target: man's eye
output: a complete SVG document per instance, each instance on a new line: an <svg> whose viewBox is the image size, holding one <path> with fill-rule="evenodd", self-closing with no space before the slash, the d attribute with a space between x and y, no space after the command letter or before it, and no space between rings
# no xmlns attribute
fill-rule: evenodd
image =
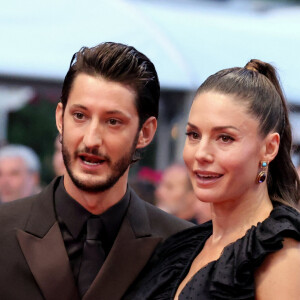
<svg viewBox="0 0 300 300"><path fill-rule="evenodd" d="M84 114L82 113L76 112L78 113L74 113L74 117L79 120L82 120L84 118Z"/></svg>
<svg viewBox="0 0 300 300"><path fill-rule="evenodd" d="M108 122L110 125L116 125L120 123L117 119L109 119Z"/></svg>

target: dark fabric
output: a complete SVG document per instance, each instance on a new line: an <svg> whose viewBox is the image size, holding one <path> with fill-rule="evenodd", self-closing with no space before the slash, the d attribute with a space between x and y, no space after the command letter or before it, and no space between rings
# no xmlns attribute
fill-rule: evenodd
<svg viewBox="0 0 300 300"><path fill-rule="evenodd" d="M78 279L78 287L81 298L86 292L95 278L98 272L102 266L104 262L105 258L105 254L101 240L103 237L104 227L101 218L92 216L87 220L87 230L86 239L84 245L81 265L79 274Z"/></svg>
<svg viewBox="0 0 300 300"><path fill-rule="evenodd" d="M1 285L1 290L0 299L39 299L43 295L43 299L52 300L64 299L65 300L79 300L79 295L70 266L68 257L66 252L64 246L58 223L56 221L43 238L41 238L21 230L17 230L16 236L24 258L28 268L17 262L19 256L14 256L14 265L10 260L10 267L12 269L11 273L4 262L2 261L1 266L6 270L5 277L7 285ZM16 272L14 283L18 288L11 291L9 283L12 274ZM37 288L32 289L31 284L36 282ZM6 259L11 259L11 256L7 256ZM37 291L37 295L33 296ZM2 279L0 282L4 282Z"/></svg>
<svg viewBox="0 0 300 300"><path fill-rule="evenodd" d="M243 237L225 247L219 259L211 262L197 272L184 288L179 296L179 300L194 299L203 299L207 300L214 299L255 299L254 272L260 266L267 255L279 250L283 247L282 241L288 237L300 241L300 215L298 211L288 206L274 202L274 208L267 219L250 228ZM143 279L136 284L135 291L130 294L127 299L135 300L140 299L162 300L173 299L179 285L185 277L194 259L204 246L205 242L212 233L212 224L210 220L209 222L186 230L171 237L159 248L155 258L151 264L149 264L144 275Z"/></svg>
<svg viewBox="0 0 300 300"><path fill-rule="evenodd" d="M192 218L187 220L187 221L192 223L196 225L200 225L199 224L196 218L194 217Z"/></svg>
<svg viewBox="0 0 300 300"><path fill-rule="evenodd" d="M70 196L65 190L62 177L55 192L55 208L60 227L74 277L77 283L79 273L83 250L85 239L86 241L86 223L88 218L93 215L89 212ZM100 216L102 227L101 247L104 251L106 258L114 242L127 209L130 196L128 188L127 191L121 200L102 214Z"/></svg>
<svg viewBox="0 0 300 300"><path fill-rule="evenodd" d="M62 177L57 188L55 192L55 208L57 217L64 242L70 262L71 267L76 283L78 277L82 253L85 237L85 232L84 227L86 222L90 215L90 213L86 210L66 192L63 183L63 177Z"/></svg>
<svg viewBox="0 0 300 300"><path fill-rule="evenodd" d="M79 296L65 246L57 220L54 208L54 195L61 178L55 178L40 194L0 205L0 299L11 300L21 299L26 300L79 300ZM103 265L92 284L84 296L82 300L120 300L145 266L158 245L168 237L176 232L192 226L192 224L174 217L141 200L129 186L129 205L114 243Z"/></svg>

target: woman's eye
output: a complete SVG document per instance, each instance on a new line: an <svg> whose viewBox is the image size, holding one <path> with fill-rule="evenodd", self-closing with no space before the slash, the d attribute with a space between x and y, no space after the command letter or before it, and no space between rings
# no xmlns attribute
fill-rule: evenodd
<svg viewBox="0 0 300 300"><path fill-rule="evenodd" d="M221 141L225 143L229 143L235 140L230 136L228 135L221 135L220 137Z"/></svg>
<svg viewBox="0 0 300 300"><path fill-rule="evenodd" d="M198 133L194 132L186 132L186 134L190 140L191 139L194 140L199 139L200 135Z"/></svg>

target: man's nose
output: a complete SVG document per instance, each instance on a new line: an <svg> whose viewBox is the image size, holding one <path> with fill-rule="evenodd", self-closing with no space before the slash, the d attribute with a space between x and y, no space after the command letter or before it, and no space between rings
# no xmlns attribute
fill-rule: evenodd
<svg viewBox="0 0 300 300"><path fill-rule="evenodd" d="M103 131L98 120L95 119L91 121L89 125L85 130L83 141L84 145L88 148L93 148L98 147L102 145L102 139Z"/></svg>

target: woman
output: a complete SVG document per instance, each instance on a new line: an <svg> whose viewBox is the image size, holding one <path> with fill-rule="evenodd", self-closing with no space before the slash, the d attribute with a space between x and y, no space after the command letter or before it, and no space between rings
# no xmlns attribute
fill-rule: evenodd
<svg viewBox="0 0 300 300"><path fill-rule="evenodd" d="M243 68L234 68L223 70L209 77L198 89L190 113L186 133L187 137L183 154L197 199L211 204L212 221L184 231L172 237L162 246L151 264L146 268L144 276L128 299L265 299L300 299L300 215L295 208L299 198L299 179L290 157L291 145L291 131L286 103L274 69L271 65L258 60L252 60Z"/></svg>

